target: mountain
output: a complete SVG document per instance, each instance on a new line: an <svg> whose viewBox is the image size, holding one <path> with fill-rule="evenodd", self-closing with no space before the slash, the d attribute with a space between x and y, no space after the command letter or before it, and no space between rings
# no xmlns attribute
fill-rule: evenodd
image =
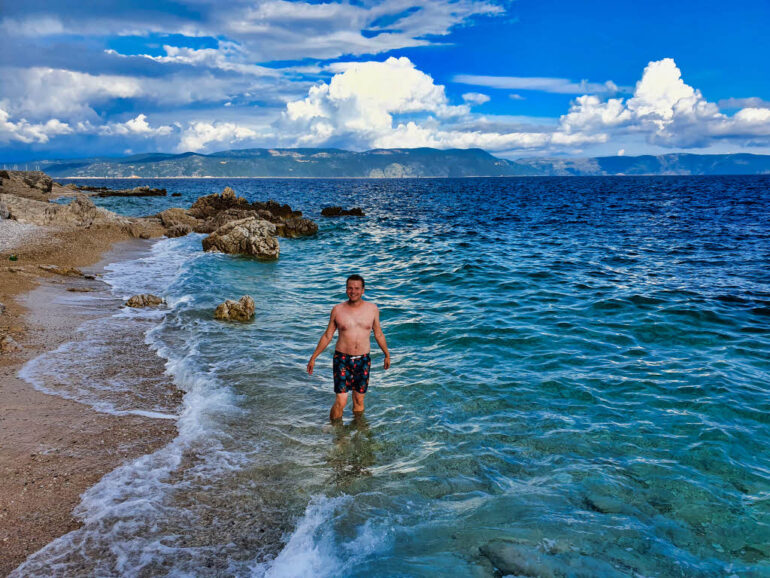
<svg viewBox="0 0 770 578"><path fill-rule="evenodd" d="M324 149L250 149L222 151L210 154L189 153L177 154L150 153L120 158L96 158L60 161L41 161L35 164L53 177L103 177L107 178L130 177L245 177L374 178L503 176L587 176L610 175L713 175L770 174L770 156L746 154L702 155L677 153L657 156L576 158L536 158L511 161L500 159L480 149L455 149L443 150L428 148L402 149L380 149L358 152L330 148Z"/></svg>
<svg viewBox="0 0 770 578"><path fill-rule="evenodd" d="M252 149L225 151L209 154L187 153L175 155L148 154L116 159L86 159L74 161L44 161L39 163L40 169L55 177L256 177L369 177L373 178L499 176L510 174L509 162L499 159L480 149L446 150L419 148L415 149L377 149L364 152L355 152L336 149Z"/></svg>

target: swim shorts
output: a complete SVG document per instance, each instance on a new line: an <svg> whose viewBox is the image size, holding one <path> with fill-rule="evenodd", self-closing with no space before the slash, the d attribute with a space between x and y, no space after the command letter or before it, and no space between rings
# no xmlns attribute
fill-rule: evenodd
<svg viewBox="0 0 770 578"><path fill-rule="evenodd" d="M347 392L351 390L364 394L368 391L369 374L371 363L371 359L369 354L355 356L335 351L333 361L334 390L337 394Z"/></svg>

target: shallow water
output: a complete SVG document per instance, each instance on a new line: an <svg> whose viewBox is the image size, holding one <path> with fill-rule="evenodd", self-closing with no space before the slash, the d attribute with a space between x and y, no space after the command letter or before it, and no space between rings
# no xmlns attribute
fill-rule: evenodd
<svg viewBox="0 0 770 578"><path fill-rule="evenodd" d="M177 439L167 447L117 470L87 492L79 509L85 527L55 542L30 559L19 575L60 573L150 575L359 576L494 576L493 563L505 571L537 574L682 576L770 575L770 301L770 176L425 180L148 180L141 183L184 193L182 198L95 199L100 205L131 215L155 212L231 185L249 199L286 201L322 226L315 238L281 241L281 259L273 264L200 251L200 235L159 241L147 257L112 266L106 278L116 296L153 291L169 299L169 314L145 336L186 394ZM333 427L325 422L332 401L329 347L311 379L303 370L335 303L344 299L344 278L353 271L366 276L368 297L379 305L394 364L386 373L374 342L372 381L364 419ZM258 304L255 322L236 326L211 319L217 302L251 294ZM319 220L320 207L333 204L364 207L367 217ZM141 399L121 400L120 410L160 411ZM131 322L125 312L102 323Z"/></svg>

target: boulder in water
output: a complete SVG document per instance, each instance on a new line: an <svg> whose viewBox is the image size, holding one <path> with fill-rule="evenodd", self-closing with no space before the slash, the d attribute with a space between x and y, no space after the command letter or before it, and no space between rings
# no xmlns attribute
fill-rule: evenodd
<svg viewBox="0 0 770 578"><path fill-rule="evenodd" d="M214 315L215 319L242 321L248 321L254 316L255 310L255 304L253 299L249 295L244 295L239 301L227 300L223 303L217 306Z"/></svg>
<svg viewBox="0 0 770 578"><path fill-rule="evenodd" d="M362 209L358 207L355 207L351 209L344 209L339 206L332 206L328 207L324 207L321 212L321 215L327 217L353 216L357 216L361 217L365 216L365 215Z"/></svg>
<svg viewBox="0 0 770 578"><path fill-rule="evenodd" d="M203 250L208 251L219 251L230 254L240 254L251 255L263 260L274 260L278 258L280 250L278 241L275 237L276 226L267 221L253 217L227 223L202 240Z"/></svg>
<svg viewBox="0 0 770 578"><path fill-rule="evenodd" d="M146 307L152 307L164 304L164 300L157 296L150 294L140 294L131 297L126 303L126 306L135 308Z"/></svg>

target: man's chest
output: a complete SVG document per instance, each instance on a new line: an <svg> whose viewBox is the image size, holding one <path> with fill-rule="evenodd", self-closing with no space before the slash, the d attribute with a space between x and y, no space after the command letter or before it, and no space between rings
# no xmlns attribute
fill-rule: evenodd
<svg viewBox="0 0 770 578"><path fill-rule="evenodd" d="M340 331L349 331L347 330L360 331L371 330L373 325L373 315L366 311L356 312L342 311L337 316L337 326Z"/></svg>

